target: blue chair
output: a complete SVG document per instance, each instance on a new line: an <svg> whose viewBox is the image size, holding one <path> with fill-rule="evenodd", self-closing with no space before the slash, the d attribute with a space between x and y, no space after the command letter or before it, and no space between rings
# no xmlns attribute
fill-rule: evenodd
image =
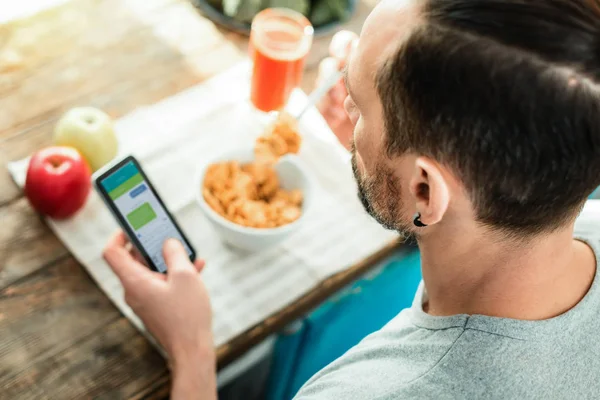
<svg viewBox="0 0 600 400"><path fill-rule="evenodd" d="M286 333L280 334L275 345L268 388L268 399L273 400L281 400L290 399L308 379L318 371L343 354L366 336L379 329L395 316L403 309L410 306L421 277L420 256L416 248L407 248L401 250L376 269L359 280L328 301L302 320L291 326Z"/></svg>

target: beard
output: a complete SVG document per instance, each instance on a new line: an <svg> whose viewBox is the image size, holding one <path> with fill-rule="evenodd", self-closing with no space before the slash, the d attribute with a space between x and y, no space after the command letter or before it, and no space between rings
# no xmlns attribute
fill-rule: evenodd
<svg viewBox="0 0 600 400"><path fill-rule="evenodd" d="M415 238L411 225L404 220L403 216L403 204L401 196L401 187L399 181L395 178L392 170L381 162L376 165L374 176L371 178L362 178L358 168L356 158L356 151L353 142L351 148L352 156L351 163L354 176L357 183L358 191L358 197L367 213L386 229L396 231L407 241Z"/></svg>

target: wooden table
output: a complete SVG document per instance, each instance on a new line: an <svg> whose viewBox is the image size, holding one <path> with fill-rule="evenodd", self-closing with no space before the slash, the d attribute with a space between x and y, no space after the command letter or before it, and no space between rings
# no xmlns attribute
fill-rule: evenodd
<svg viewBox="0 0 600 400"><path fill-rule="evenodd" d="M74 0L28 19L0 26L0 399L79 398L162 398L168 395L169 375L165 362L149 343L110 302L31 208L8 174L5 164L50 143L54 124L65 111L74 106L91 105L104 109L116 119L139 106L153 103L219 73L244 58L247 40L239 35L219 30L184 0ZM379 254L328 280L295 303L218 349L219 367L224 366L265 338L315 307L333 293L361 275L395 246L391 246ZM315 41L303 87L311 90L318 62L326 53L329 37ZM360 3L357 15L346 26L357 32L375 0Z"/></svg>

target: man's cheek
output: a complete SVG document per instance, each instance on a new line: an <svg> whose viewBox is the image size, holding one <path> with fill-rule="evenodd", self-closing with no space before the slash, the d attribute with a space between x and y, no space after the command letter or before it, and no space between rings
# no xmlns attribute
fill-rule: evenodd
<svg viewBox="0 0 600 400"><path fill-rule="evenodd" d="M358 176L356 177L364 177L365 173L365 169L364 164L362 157L358 151L356 151L354 156L354 160L356 169L356 172L358 172Z"/></svg>
<svg viewBox="0 0 600 400"><path fill-rule="evenodd" d="M357 164L361 171L369 172L372 166L376 161L373 156L376 152L373 146L374 144L372 140L370 140L369 136L363 128L362 124L356 125L354 141L355 139L355 147L357 154Z"/></svg>

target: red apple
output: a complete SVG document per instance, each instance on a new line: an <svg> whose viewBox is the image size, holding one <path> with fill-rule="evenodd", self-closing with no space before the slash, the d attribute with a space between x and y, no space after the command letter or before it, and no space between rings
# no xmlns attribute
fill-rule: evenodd
<svg viewBox="0 0 600 400"><path fill-rule="evenodd" d="M46 148L35 153L31 158L27 173L25 185L25 194L35 210L52 218L61 219L68 218L77 212L84 204L89 194L91 186L91 172L90 168L79 152L71 147L54 146Z"/></svg>

